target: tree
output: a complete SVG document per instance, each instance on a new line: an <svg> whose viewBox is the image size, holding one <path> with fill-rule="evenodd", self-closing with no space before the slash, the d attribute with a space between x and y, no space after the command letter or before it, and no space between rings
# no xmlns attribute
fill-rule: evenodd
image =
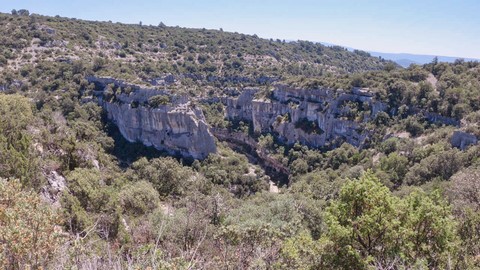
<svg viewBox="0 0 480 270"><path fill-rule="evenodd" d="M293 237L289 238L283 242L282 247L280 251L280 262L283 269L325 269L324 263L321 256L318 254L322 254L323 246L320 241L315 241L308 232L303 231Z"/></svg>
<svg viewBox="0 0 480 270"><path fill-rule="evenodd" d="M73 232L80 232L84 230L93 223L96 217L99 224L97 229L102 235L105 238L115 237L118 232L119 220L119 203L118 192L115 187L118 183L111 179L109 179L96 169L76 168L66 176L69 191L65 191L62 200L62 205L65 209L64 216L66 220L65 225Z"/></svg>
<svg viewBox="0 0 480 270"><path fill-rule="evenodd" d="M150 97L148 100L148 104L153 108L157 108L160 106L166 105L170 103L170 97L166 95L157 95Z"/></svg>
<svg viewBox="0 0 480 270"><path fill-rule="evenodd" d="M452 267L449 261L452 260L457 248L457 243L456 228L457 224L452 215L450 207L442 197L438 190L431 193L427 194L420 190L416 190L404 199L404 208L400 217L402 224L402 250L406 261L413 263L423 262L430 269L446 269Z"/></svg>
<svg viewBox="0 0 480 270"><path fill-rule="evenodd" d="M18 15L21 16L29 16L30 14L28 10L24 9L21 9L17 11Z"/></svg>
<svg viewBox="0 0 480 270"><path fill-rule="evenodd" d="M351 80L350 85L353 87L363 87L364 85L364 80L362 76L360 75L354 75Z"/></svg>
<svg viewBox="0 0 480 270"><path fill-rule="evenodd" d="M343 266L346 269L365 269L370 264L377 260L383 263L387 263L389 259L399 253L399 247L395 244L399 237L399 233L400 223L396 218L398 214L397 208L400 203L399 199L391 195L390 191L386 187L382 185L378 179L369 172L358 180L349 180L342 188L338 200L334 202L326 209L326 223L328 227L327 237L331 244L332 250L337 250L337 255L333 254L331 258L333 265Z"/></svg>
<svg viewBox="0 0 480 270"><path fill-rule="evenodd" d="M413 136L417 136L422 134L424 131L424 126L420 123L419 123L417 119L413 117L408 117L406 121L406 125L405 129Z"/></svg>
<svg viewBox="0 0 480 270"><path fill-rule="evenodd" d="M106 63L106 60L103 58L98 57L94 59L92 68L95 72L100 70L105 67Z"/></svg>
<svg viewBox="0 0 480 270"><path fill-rule="evenodd" d="M396 186L394 187L399 187L402 183L403 179L405 175L408 171L408 164L409 162L407 158L394 152L395 153L391 153L386 157L381 158L380 162L380 166L383 171L388 173L390 177L390 181Z"/></svg>
<svg viewBox="0 0 480 270"><path fill-rule="evenodd" d="M435 178L442 180L447 180L461 168L465 162L465 158L461 151L456 149L452 149L447 151L442 151L439 153L432 154L424 159L412 166L406 174L403 182L410 185L421 185Z"/></svg>
<svg viewBox="0 0 480 270"><path fill-rule="evenodd" d="M449 196L453 203L455 213L459 220L458 233L462 241L461 251L458 253L462 254L461 259L462 260L460 268L467 269L480 268L480 260L477 258L480 253L480 167L470 167L472 168L465 169L452 176L451 181L451 185L449 189Z"/></svg>
<svg viewBox="0 0 480 270"><path fill-rule="evenodd" d="M453 219L449 206L441 197L439 193L426 194L420 191L415 191L403 199L395 197L371 172L368 172L358 180L350 180L343 186L338 199L331 204L326 210L326 223L328 230L322 240L327 243L323 254L331 267L337 267L345 269L365 269L371 267L383 268L394 265L403 265L408 268L419 264L429 268L441 269L446 268L456 250L457 239L455 229L456 223Z"/></svg>
<svg viewBox="0 0 480 270"><path fill-rule="evenodd" d="M150 160L150 161L145 158L141 158L141 159L132 164L132 171L130 171L130 178L135 181L145 180L151 182L160 195L160 196L165 197L169 195L177 196L183 194L189 179L191 176L191 172L185 168L173 158L167 157L169 158L158 158Z"/></svg>
<svg viewBox="0 0 480 270"><path fill-rule="evenodd" d="M455 203L459 209L471 208L475 211L480 211L480 167L471 167L471 168L463 170L459 172L452 176L451 181L451 196Z"/></svg>
<svg viewBox="0 0 480 270"><path fill-rule="evenodd" d="M403 81L399 80L390 80L387 85L388 101L390 107L394 109L396 109L401 105L408 88L407 84Z"/></svg>
<svg viewBox="0 0 480 270"><path fill-rule="evenodd" d="M221 238L231 245L234 251L230 259L235 261L239 264L235 268L244 269L270 269L277 259L283 239L296 235L302 228L302 213L299 205L300 201L289 195L279 194L262 193L254 196L251 200L247 200L239 208L230 210L224 221L219 234Z"/></svg>
<svg viewBox="0 0 480 270"><path fill-rule="evenodd" d="M144 181L140 181L135 183L125 185L122 190L119 194L120 201L123 211L134 215L140 215L152 212L159 204L159 195L150 182Z"/></svg>
<svg viewBox="0 0 480 270"><path fill-rule="evenodd" d="M23 182L29 181L30 186L39 187L38 178L36 174L36 161L31 144L31 137L26 128L31 124L33 119L32 106L27 98L17 95L4 95L0 94L0 173L0 177L13 177L18 178Z"/></svg>

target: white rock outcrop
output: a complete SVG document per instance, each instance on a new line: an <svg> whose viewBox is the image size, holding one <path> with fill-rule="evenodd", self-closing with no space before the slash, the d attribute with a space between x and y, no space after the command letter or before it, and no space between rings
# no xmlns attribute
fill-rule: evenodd
<svg viewBox="0 0 480 270"><path fill-rule="evenodd" d="M315 147L320 147L344 141L356 146L362 146L369 134L361 125L372 119L380 112L386 110L386 104L377 101L371 93L365 90L354 89L351 93L340 92L327 89L308 90L302 89L294 89L278 85L269 98L256 98L258 89L246 89L237 97L222 100L226 107L226 118L252 122L255 132L271 132L277 134L279 138L289 144L297 142ZM361 107L361 111L348 115L352 109L347 103L356 104ZM357 115L356 119L351 119L353 115Z"/></svg>
<svg viewBox="0 0 480 270"><path fill-rule="evenodd" d="M62 191L66 189L66 179L55 171L50 171L46 176L46 178L48 182L48 184L42 187L41 196L45 201L51 204L55 207L60 207L60 203L59 201Z"/></svg>
<svg viewBox="0 0 480 270"><path fill-rule="evenodd" d="M215 139L209 129L202 111L189 101L188 98L181 96L172 96L166 92L153 89L146 89L109 78L102 78L88 77L89 82L97 84L102 91L96 91L95 95L97 96L99 102L106 111L109 119L116 124L119 130L125 139L131 142L140 142L147 146L152 146L157 149L165 151L173 155L179 155L186 157L197 159L204 159L211 153L216 153L216 147ZM132 92L127 93L123 92L117 93L113 99L109 100L105 100L103 91L107 84L113 84L119 87L129 87ZM167 104L153 108L148 105L148 99L156 95L168 95L170 100Z"/></svg>
<svg viewBox="0 0 480 270"><path fill-rule="evenodd" d="M370 135L364 124L375 118L378 113L387 109L387 105L377 100L368 89L353 89L349 92L326 89L296 89L281 85L276 85L274 90L265 97L259 97L259 90L255 88L246 88L232 96L218 98L225 106L225 118L232 120L239 120L252 123L255 131L262 133L272 133L286 144L299 143L313 147L334 147L344 142L360 147L364 145ZM103 91L97 91L96 95L112 121L116 124L124 137L131 142L139 142L171 153L203 160L209 153L216 152L215 140L202 112L186 96L176 96L164 91L143 88L110 78L102 78L88 77L89 82L94 83L101 88L111 84L121 88L130 88L130 93L121 92L115 94L115 98L110 101L103 101ZM148 99L155 95L168 95L171 103L154 108L148 107Z"/></svg>
<svg viewBox="0 0 480 270"><path fill-rule="evenodd" d="M132 109L131 104L110 102L104 102L104 107L108 114L108 117L116 124L124 138L131 142L140 142L147 146L152 146L160 150L166 151L172 154L178 154L187 157L191 157L195 159L202 159L207 158L208 154L216 152L216 147L214 137L211 133L202 113L200 110L195 108L188 103L175 106L162 106L158 108L149 108L142 106Z"/></svg>

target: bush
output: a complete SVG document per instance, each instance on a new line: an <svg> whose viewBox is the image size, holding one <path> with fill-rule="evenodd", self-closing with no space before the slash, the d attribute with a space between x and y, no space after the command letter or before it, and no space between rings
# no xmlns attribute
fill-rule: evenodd
<svg viewBox="0 0 480 270"><path fill-rule="evenodd" d="M305 118L298 120L295 124L295 128L300 129L309 134L318 134L320 135L324 133L324 132L318 125L316 121L311 121L306 118Z"/></svg>
<svg viewBox="0 0 480 270"><path fill-rule="evenodd" d="M170 157L165 158L157 158L149 160L142 158L139 160L132 164L131 170L129 172L129 177L134 181L140 181L142 180L151 182L154 187L162 197L173 196L179 196L184 193L189 180L192 176L192 172L188 168L184 167L177 161Z"/></svg>
<svg viewBox="0 0 480 270"><path fill-rule="evenodd" d="M209 156L208 158L203 161L201 171L209 181L215 184L224 186L236 195L240 197L252 194L266 189L268 185L267 178L263 173L249 173L249 166L248 161L245 157L235 153L231 150L224 153Z"/></svg>
<svg viewBox="0 0 480 270"><path fill-rule="evenodd" d="M130 214L135 215L140 215L152 212L158 206L160 201L158 192L154 189L153 185L149 182L143 180L138 182L130 184L125 185L122 189L119 195L120 202L124 211Z"/></svg>
<svg viewBox="0 0 480 270"><path fill-rule="evenodd" d="M423 159L418 163L411 167L408 172L405 176L404 182L410 185L421 185L436 178L439 180L447 180L461 168L465 160L463 154L459 150L454 149L446 151L437 154L433 154Z"/></svg>
<svg viewBox="0 0 480 270"><path fill-rule="evenodd" d="M8 60L2 55L0 55L0 66L5 66L8 62Z"/></svg>
<svg viewBox="0 0 480 270"><path fill-rule="evenodd" d="M225 128L228 126L229 122L225 120L224 105L221 103L213 103L211 104L205 104L202 106L203 112L207 121L211 126L221 128Z"/></svg>
<svg viewBox="0 0 480 270"><path fill-rule="evenodd" d="M404 265L409 268L420 264L429 269L447 267L456 251L457 238L455 232L456 223L451 215L450 208L437 191L429 195L419 191L415 191L403 199L397 198L368 171L364 176L357 180L348 181L342 188L339 199L333 202L326 212L326 222L328 229L326 236L322 240L326 245L324 256L326 263L325 268L361 269L382 268L387 265L394 264Z"/></svg>
<svg viewBox="0 0 480 270"><path fill-rule="evenodd" d="M96 219L102 225L102 236L106 238L115 237L118 232L119 220L118 215L119 209L118 191L114 186L119 184L114 182L110 179L105 177L96 169L91 169L78 168L66 175L68 185L68 189L63 196L63 203L65 210L66 226L70 228L73 232L78 232L84 230Z"/></svg>
<svg viewBox="0 0 480 270"><path fill-rule="evenodd" d="M60 232L54 227L60 222L58 214L41 200L39 196L31 192L22 190L20 182L16 180L7 181L0 178L0 265L6 269L38 269L47 268L48 263L60 243L61 237Z"/></svg>
<svg viewBox="0 0 480 270"><path fill-rule="evenodd" d="M155 95L157 96L153 96L148 99L148 104L153 108L157 108L160 106L169 104L171 101L170 102L170 97L166 95Z"/></svg>
<svg viewBox="0 0 480 270"><path fill-rule="evenodd" d="M17 95L6 95L0 94L0 113L1 117L0 122L0 177L13 177L21 179L21 181L30 186L38 188L40 186L39 177L37 173L37 161L31 146L32 141L31 136L27 131L27 127L31 124L33 119L32 106L27 98Z"/></svg>
<svg viewBox="0 0 480 270"><path fill-rule="evenodd" d="M415 118L409 117L406 122L406 131L408 131L412 136L416 136L421 135L424 131L424 126L418 122Z"/></svg>

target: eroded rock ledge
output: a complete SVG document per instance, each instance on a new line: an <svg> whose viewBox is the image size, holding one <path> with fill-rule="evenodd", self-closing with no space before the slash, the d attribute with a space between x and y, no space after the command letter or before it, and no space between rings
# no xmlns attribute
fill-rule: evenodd
<svg viewBox="0 0 480 270"><path fill-rule="evenodd" d="M217 99L225 105L225 118L232 120L239 120L252 123L255 131L272 133L287 144L292 144L296 142L314 147L333 146L345 142L361 148L370 134L363 126L380 112L386 110L386 105L376 100L373 94L363 89L354 89L348 92L320 89L314 90L294 89L278 84L275 89L266 95L256 88L244 89L237 96L235 94ZM108 114L109 118L117 125L122 135L131 142L137 142L176 154L197 159L203 159L211 153L216 152L215 139L201 110L186 97L173 95L163 91L144 88L111 78L87 77L88 81L97 85L95 95ZM148 104L150 97L161 95L168 96L169 103L152 108ZM117 87L113 99L107 92L108 84Z"/></svg>
<svg viewBox="0 0 480 270"><path fill-rule="evenodd" d="M246 88L241 91L232 90L227 96L206 100L196 100L159 90L145 88L111 78L87 77L88 81L96 85L94 94L107 113L109 118L117 125L121 133L128 141L136 142L175 154L196 159L204 159L211 153L216 153L215 136L205 119L203 112L195 103L200 102L222 102L225 107L225 118L235 122L242 121L250 123L256 133L271 133L286 144L299 143L317 148L322 147L334 148L345 142L360 148L368 143L370 132L366 127L367 123L376 118L379 113L387 111L387 105L376 99L374 94L366 89L355 88L350 91L323 89L308 90L304 89L296 89L277 84L272 92L255 88ZM451 142L461 149L477 142L456 133ZM444 119L434 115L426 115L427 120L444 124L455 125L451 119ZM149 99L155 96L163 96L166 101L153 107ZM112 93L112 85L116 88Z"/></svg>
<svg viewBox="0 0 480 270"><path fill-rule="evenodd" d="M196 159L204 159L208 154L216 152L216 146L214 137L210 131L202 111L185 97L171 96L164 92L153 89L145 89L107 78L88 77L89 82L97 84L98 91L94 92L99 102L107 112L108 118L116 124L124 138L131 142L140 142L147 146L152 146L160 150L166 151L174 155L179 155ZM114 98L108 99L105 94L108 84L114 84L120 87L129 87L131 92L120 92L115 94ZM168 104L159 105L154 108L145 105L152 96L168 96Z"/></svg>
<svg viewBox="0 0 480 270"><path fill-rule="evenodd" d="M379 112L387 110L386 104L376 100L373 94L365 89L354 89L350 92L336 91L325 89L308 90L302 89L293 89L286 86L277 85L276 89L263 98L256 89L246 89L239 96L234 98L228 97L223 99L226 109L227 119L238 120L252 122L255 132L271 132L277 134L279 138L289 145L297 142L314 147L319 147L347 142L360 148L365 142L369 133L362 125L373 119Z"/></svg>

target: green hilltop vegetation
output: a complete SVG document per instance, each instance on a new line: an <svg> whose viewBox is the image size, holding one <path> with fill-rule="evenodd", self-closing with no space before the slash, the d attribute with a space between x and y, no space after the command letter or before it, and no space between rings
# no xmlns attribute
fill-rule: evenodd
<svg viewBox="0 0 480 270"><path fill-rule="evenodd" d="M161 23L157 26L134 25L106 22L95 22L57 17L48 17L36 15L28 16L14 16L1 14L3 39L2 46L3 56L0 60L1 65L12 64L27 66L44 60L67 61L81 60L85 63L94 64L92 68L95 73L105 76L111 76L132 81L154 78L168 73L226 77L233 76L256 78L261 76L286 77L299 75L310 76L317 76L327 72L342 73L381 69L393 63L372 57L366 52L351 53L341 47L329 47L305 41L290 42L262 39L255 36L224 32L220 30L192 29L177 27L168 27Z"/></svg>
<svg viewBox="0 0 480 270"><path fill-rule="evenodd" d="M413 65L405 69L361 51L350 52L340 47L329 47L305 41L289 42L215 30L124 24L42 16L21 10L0 15L0 225L0 268L11 269L386 269L480 269L480 144L459 145L451 142L454 131L480 138L480 63L459 60L451 64L434 61L422 66ZM86 102L86 93L96 87L86 80L91 75L121 79L134 84L171 90L194 97L215 97L228 94L228 89L242 90L247 87L258 87L266 98L277 83L304 89L328 88L339 93L360 86L386 104L388 109L362 125L372 134L369 143L359 149L345 142L334 149L318 149L299 144L286 145L271 134L252 134L248 123L235 123L224 118L222 103L202 104L209 125L250 134L264 154L289 170L288 182L277 189L268 185L278 182L260 166L251 162L247 153L232 150L227 143L217 141L218 151L203 160L186 161L124 139L96 102ZM348 119L360 119L366 109L360 102L345 103ZM169 75L177 76L173 84L154 86L150 80ZM319 132L314 124L306 119L297 126L309 132ZM152 107L168 103L169 98L154 98ZM289 115L277 118L283 122Z"/></svg>

